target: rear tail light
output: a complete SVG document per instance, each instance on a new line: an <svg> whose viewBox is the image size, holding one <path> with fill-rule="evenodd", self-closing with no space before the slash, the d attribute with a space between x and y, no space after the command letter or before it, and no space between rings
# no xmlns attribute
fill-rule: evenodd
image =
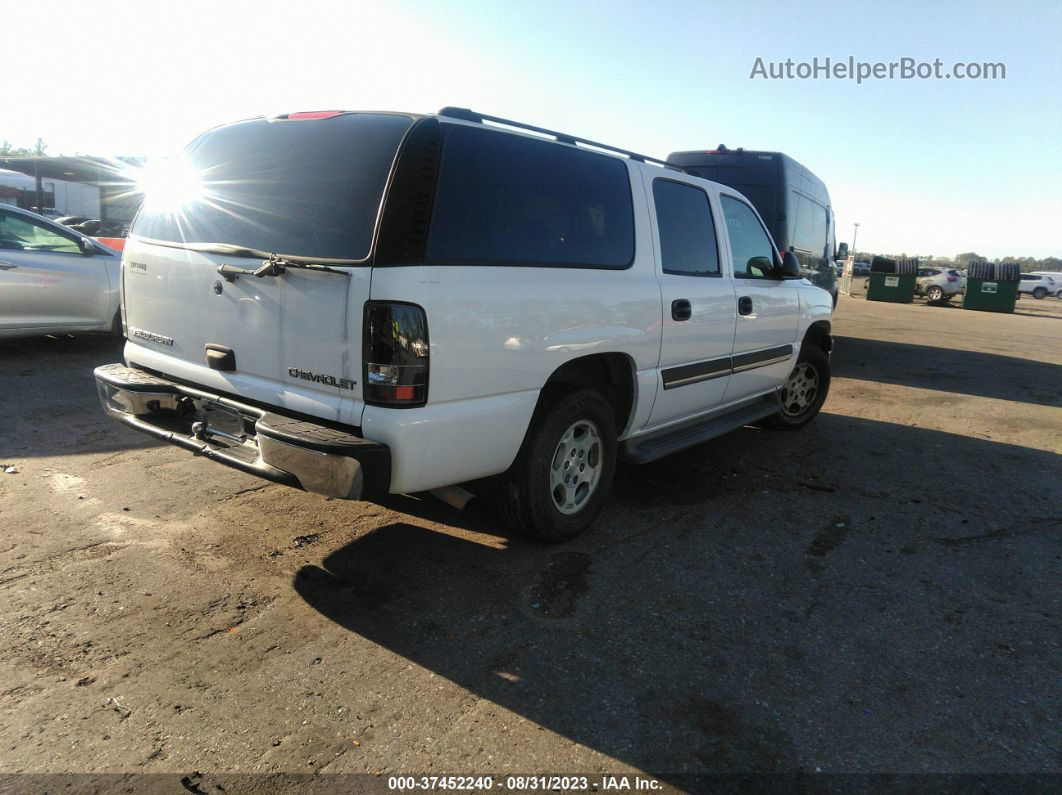
<svg viewBox="0 0 1062 795"><path fill-rule="evenodd" d="M392 407L423 407L427 399L429 364L429 344L426 314L419 305L389 302L367 302L365 310L363 354L364 368L364 399L367 404Z"/></svg>
<svg viewBox="0 0 1062 795"><path fill-rule="evenodd" d="M950 275L947 276L947 281L949 282L953 282L957 281L957 277Z"/></svg>

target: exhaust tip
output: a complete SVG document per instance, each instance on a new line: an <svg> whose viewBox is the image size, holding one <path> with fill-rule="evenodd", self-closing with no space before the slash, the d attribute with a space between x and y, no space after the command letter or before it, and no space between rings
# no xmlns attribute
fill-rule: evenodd
<svg viewBox="0 0 1062 795"><path fill-rule="evenodd" d="M428 493L459 511L464 510L470 501L475 498L474 494L459 486L445 486L430 490Z"/></svg>

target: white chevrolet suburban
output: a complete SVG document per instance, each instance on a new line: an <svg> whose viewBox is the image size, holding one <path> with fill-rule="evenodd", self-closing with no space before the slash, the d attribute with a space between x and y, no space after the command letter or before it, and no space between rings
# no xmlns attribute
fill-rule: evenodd
<svg viewBox="0 0 1062 795"><path fill-rule="evenodd" d="M456 107L432 115L368 112L314 112L248 120L213 129L192 142L172 169L167 188L147 198L125 247L122 269L125 364L104 365L94 372L103 406L118 421L211 460L284 484L343 499L376 499L493 477L502 513L515 530L544 541L564 541L586 528L603 507L619 459L645 463L756 421L781 429L799 428L819 413L830 384L831 295L802 278L792 252L780 256L757 213L742 194L646 156Z"/></svg>

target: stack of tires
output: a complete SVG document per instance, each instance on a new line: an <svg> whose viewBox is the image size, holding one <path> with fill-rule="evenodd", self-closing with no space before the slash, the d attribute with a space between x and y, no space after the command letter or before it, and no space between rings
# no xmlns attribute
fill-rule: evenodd
<svg viewBox="0 0 1062 795"><path fill-rule="evenodd" d="M1013 313L1018 295L1018 287L1020 279L1020 267L1016 264L996 264L985 261L968 263L966 287L961 308L974 310Z"/></svg>
<svg viewBox="0 0 1062 795"><path fill-rule="evenodd" d="M918 259L893 260L885 257L875 256L871 263L871 270L866 300L900 303L912 303L914 295L918 264Z"/></svg>

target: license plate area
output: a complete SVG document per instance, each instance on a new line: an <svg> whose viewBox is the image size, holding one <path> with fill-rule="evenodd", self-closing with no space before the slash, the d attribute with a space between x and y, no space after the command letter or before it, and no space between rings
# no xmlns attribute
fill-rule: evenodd
<svg viewBox="0 0 1062 795"><path fill-rule="evenodd" d="M217 438L224 439L236 444L246 444L253 439L253 434L248 432L248 424L252 421L233 408L209 399L193 399L196 422L193 427L194 433L198 438Z"/></svg>

